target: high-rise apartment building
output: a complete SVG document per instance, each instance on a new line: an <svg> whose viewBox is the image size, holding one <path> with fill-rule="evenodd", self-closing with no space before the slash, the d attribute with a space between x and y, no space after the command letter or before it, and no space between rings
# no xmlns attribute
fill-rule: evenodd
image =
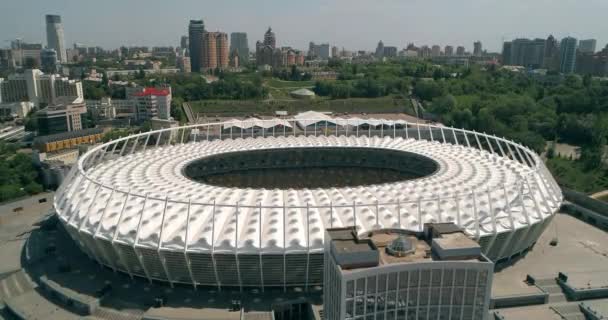
<svg viewBox="0 0 608 320"><path fill-rule="evenodd" d="M276 49L276 35L272 30L270 26L264 36L264 40L263 43L265 46L269 46L273 49Z"/></svg>
<svg viewBox="0 0 608 320"><path fill-rule="evenodd" d="M397 51L398 51L397 47L393 46L385 46L383 56L388 58L392 58L397 57Z"/></svg>
<svg viewBox="0 0 608 320"><path fill-rule="evenodd" d="M236 50L237 53L241 62L249 60L249 50L247 33L243 32L233 32L230 36L230 52L234 52Z"/></svg>
<svg viewBox="0 0 608 320"><path fill-rule="evenodd" d="M456 50L456 55L459 56L464 56L465 54L465 48L462 46L458 46Z"/></svg>
<svg viewBox="0 0 608 320"><path fill-rule="evenodd" d="M543 63L543 68L550 70L559 70L559 48L557 40L551 35L545 40L544 54Z"/></svg>
<svg viewBox="0 0 608 320"><path fill-rule="evenodd" d="M84 101L82 98L66 97L60 97L55 103L35 113L38 124L38 131L39 135L46 135L79 130L83 129L82 120L82 115L86 113L87 109Z"/></svg>
<svg viewBox="0 0 608 320"><path fill-rule="evenodd" d="M205 52L204 55L205 59L202 68L207 71L216 69L217 68L227 68L229 65L229 54L228 37L226 33L220 32L205 32L203 35L203 47Z"/></svg>
<svg viewBox="0 0 608 320"><path fill-rule="evenodd" d="M330 45L327 43L321 44L317 44L313 42L309 42L309 50L308 54L310 57L319 59L324 60L328 60L330 57Z"/></svg>
<svg viewBox="0 0 608 320"><path fill-rule="evenodd" d="M203 67L203 64L205 59L203 43L203 35L205 32L205 28L203 20L190 20L189 27L189 48L191 67L192 72L200 72Z"/></svg>
<svg viewBox="0 0 608 320"><path fill-rule="evenodd" d="M325 234L324 279L323 293L324 305L324 319L330 320L377 319L487 319L491 292L494 264L482 254L480 245L469 238L454 223L425 224L423 232L414 232L402 230L380 230L359 236L355 227L328 229Z"/></svg>
<svg viewBox="0 0 608 320"><path fill-rule="evenodd" d="M45 74L41 71L37 69L29 69L20 74L12 74L6 79L0 78L0 102L6 103L26 101L30 101L37 106L41 104L55 104L60 97L71 97L83 99L83 90L82 83L76 80L72 80L55 74Z"/></svg>
<svg viewBox="0 0 608 320"><path fill-rule="evenodd" d="M577 39L570 37L566 37L561 40L560 47L560 72L567 74L575 72L576 61Z"/></svg>
<svg viewBox="0 0 608 320"><path fill-rule="evenodd" d="M57 52L58 60L62 63L67 63L67 57L64 36L64 31L60 15L46 15L46 21L47 43L48 48L53 49Z"/></svg>
<svg viewBox="0 0 608 320"><path fill-rule="evenodd" d="M441 54L441 47L438 45L433 45L431 48L431 56L436 57L440 56Z"/></svg>
<svg viewBox="0 0 608 320"><path fill-rule="evenodd" d="M523 67L536 69L544 67L545 47L545 39L540 39L516 39L510 42L505 42L503 45L503 64L508 65L523 66Z"/></svg>
<svg viewBox="0 0 608 320"><path fill-rule="evenodd" d="M584 53L595 53L597 41L594 39L587 39L585 40L580 40L579 43L579 51L583 52Z"/></svg>
<svg viewBox="0 0 608 320"><path fill-rule="evenodd" d="M454 54L454 50L453 46L448 45L446 46L445 46L444 50L444 54L447 56L452 56Z"/></svg>
<svg viewBox="0 0 608 320"><path fill-rule="evenodd" d="M474 46L473 55L478 57L482 56L483 53L482 44L480 41L476 41L475 43L474 41Z"/></svg>
<svg viewBox="0 0 608 320"><path fill-rule="evenodd" d="M333 46L331 50L331 56L335 58L339 57L339 48L337 46Z"/></svg>
<svg viewBox="0 0 608 320"><path fill-rule="evenodd" d="M301 52L288 47L276 48L276 38L270 27L265 34L263 42L259 41L256 42L256 64L259 66L269 66L273 68L278 68L289 67L293 65L304 65L304 54Z"/></svg>

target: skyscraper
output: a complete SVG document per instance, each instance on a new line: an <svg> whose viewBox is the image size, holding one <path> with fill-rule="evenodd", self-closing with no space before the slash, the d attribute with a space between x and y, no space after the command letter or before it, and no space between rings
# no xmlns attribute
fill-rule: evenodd
<svg viewBox="0 0 608 320"><path fill-rule="evenodd" d="M550 70L559 70L559 49L557 41L551 34L545 41L543 68Z"/></svg>
<svg viewBox="0 0 608 320"><path fill-rule="evenodd" d="M205 59L204 55L203 40L203 35L205 32L205 28L203 20L190 20L189 27L189 40L191 68L191 72L200 72L203 65Z"/></svg>
<svg viewBox="0 0 608 320"><path fill-rule="evenodd" d="M475 43L474 41L474 50L473 52L474 56L481 56L483 51L482 50L482 43L480 41L476 41Z"/></svg>
<svg viewBox="0 0 608 320"><path fill-rule="evenodd" d="M249 53L248 40L247 33L241 32L233 32L230 36L230 53L236 51L240 59L238 60L241 62L247 61L249 57Z"/></svg>
<svg viewBox="0 0 608 320"><path fill-rule="evenodd" d="M58 60L62 63L67 62L67 57L65 49L64 32L60 15L46 15L47 46L51 49L54 49L57 53Z"/></svg>
<svg viewBox="0 0 608 320"><path fill-rule="evenodd" d="M185 36L181 36L180 43L180 48L183 49L188 49L189 47L189 37L184 35Z"/></svg>
<svg viewBox="0 0 608 320"><path fill-rule="evenodd" d="M41 52L41 68L43 72L51 74L57 73L58 70L57 65L58 59L56 51L53 49L43 49Z"/></svg>
<svg viewBox="0 0 608 320"><path fill-rule="evenodd" d="M437 57L441 55L441 47L438 45L433 45L431 49L431 54L433 57Z"/></svg>
<svg viewBox="0 0 608 320"><path fill-rule="evenodd" d="M324 60L328 60L330 56L330 46L328 43L322 44L315 44L314 42L310 42L309 45L309 50L308 55L311 57L320 59Z"/></svg>
<svg viewBox="0 0 608 320"><path fill-rule="evenodd" d="M560 49L560 72L565 73L572 73L575 71L576 61L577 38L567 37L561 40Z"/></svg>
<svg viewBox="0 0 608 320"><path fill-rule="evenodd" d="M265 46L269 46L273 49L277 48L276 47L276 36L274 32L273 33L271 28L270 26L264 36L264 39L263 43Z"/></svg>
<svg viewBox="0 0 608 320"><path fill-rule="evenodd" d="M585 40L580 40L579 45L579 50L584 53L595 53L596 49L596 43L597 43L595 39L589 39Z"/></svg>
<svg viewBox="0 0 608 320"><path fill-rule="evenodd" d="M203 63L202 69L206 71L218 68L225 68L229 66L229 54L228 37L226 33L220 32L205 32L203 35L203 47L205 59Z"/></svg>
<svg viewBox="0 0 608 320"><path fill-rule="evenodd" d="M376 48L375 56L378 58L382 58L384 54L384 45L382 41L379 41L379 42Z"/></svg>

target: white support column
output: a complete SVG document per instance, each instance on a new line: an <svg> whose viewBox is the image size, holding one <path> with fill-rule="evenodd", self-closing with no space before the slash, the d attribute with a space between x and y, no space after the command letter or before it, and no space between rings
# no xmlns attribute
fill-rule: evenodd
<svg viewBox="0 0 608 320"><path fill-rule="evenodd" d="M470 142L468 138L468 132L464 130L461 129L461 131L463 134L465 138L466 145L470 148L471 146Z"/></svg>
<svg viewBox="0 0 608 320"><path fill-rule="evenodd" d="M258 207L259 209L259 259L261 287L262 292L264 292L264 280L263 263L262 252L263 250L262 245L263 223L262 221L263 217L263 210L261 202L260 202Z"/></svg>
<svg viewBox="0 0 608 320"><path fill-rule="evenodd" d="M286 244L286 208L284 200L285 199L283 196L283 249L283 286L284 292L287 292L286 285L287 287L286 274L286 253L287 249Z"/></svg>
<svg viewBox="0 0 608 320"><path fill-rule="evenodd" d="M421 140L421 134L420 127L420 123L417 121L416 125L417 129L418 136L418 140Z"/></svg>
<svg viewBox="0 0 608 320"><path fill-rule="evenodd" d="M393 124L393 139L397 138L396 137L396 127L397 123L395 121Z"/></svg>
<svg viewBox="0 0 608 320"><path fill-rule="evenodd" d="M515 230L514 221L514 220L511 209L511 205L510 201L508 197L508 193L506 189L506 186L503 182L503 190L504 198L506 202L505 204L507 215L508 213L510 224L510 226L512 230Z"/></svg>
<svg viewBox="0 0 608 320"><path fill-rule="evenodd" d="M183 144L184 142L184 137L186 129L187 128L183 128L182 131L181 137L180 139L180 143Z"/></svg>
<svg viewBox="0 0 608 320"><path fill-rule="evenodd" d="M378 200L376 200L375 207L376 223L375 229L381 229L379 222L379 207Z"/></svg>
<svg viewBox="0 0 608 320"><path fill-rule="evenodd" d="M124 140L123 146L121 148L121 152L120 150L119 156L122 157L125 150L127 146L130 139L129 137L128 139Z"/></svg>
<svg viewBox="0 0 608 320"><path fill-rule="evenodd" d="M501 140L498 138L494 138L494 139L498 146L500 153L502 157L505 157L506 155L504 151L502 146L501 145Z"/></svg>
<svg viewBox="0 0 608 320"><path fill-rule="evenodd" d="M484 137L489 147L492 154L495 154L494 149L488 137L487 133L484 132Z"/></svg>
<svg viewBox="0 0 608 320"><path fill-rule="evenodd" d="M487 193L489 212L491 216L491 221L492 225L493 233L492 239L490 241L484 254L489 255L489 253L498 235L496 223L496 219L493 206L492 207L492 202L490 190L488 187L486 193Z"/></svg>
<svg viewBox="0 0 608 320"><path fill-rule="evenodd" d="M215 198L213 202L212 217L212 238L211 236L212 252L211 256L212 258L212 262L214 274L218 288L218 291L222 292L221 291L221 283L217 269L217 267L215 257L215 225L216 217L215 219L216 211L216 201Z"/></svg>
<svg viewBox="0 0 608 320"><path fill-rule="evenodd" d="M108 254L105 249L100 243L100 242L105 240L106 239L102 240L97 237L103 223L104 218L107 212L107 209L111 201L113 195L115 191L115 188L113 188L104 207L102 214L99 220L95 229L95 231L92 236L94 242L98 247L102 253L105 257L107 262L111 264L111 267L115 273L117 269L113 260Z"/></svg>
<svg viewBox="0 0 608 320"><path fill-rule="evenodd" d="M163 254L161 253L162 241L163 232L167 206L168 202L168 195L165 199L165 200L162 217L161 218L161 222L159 234L159 238L157 248L157 253L162 266L168 281L169 281L171 288L175 287L174 286L173 281L170 274L166 264L166 260Z"/></svg>
<svg viewBox="0 0 608 320"><path fill-rule="evenodd" d="M139 136L137 136L129 153L129 154L133 154L136 148L138 140L139 140Z"/></svg>
<svg viewBox="0 0 608 320"><path fill-rule="evenodd" d="M404 124L405 138L408 139L409 139L408 125L407 122Z"/></svg>
<svg viewBox="0 0 608 320"><path fill-rule="evenodd" d="M360 122L361 121L357 120L356 125L356 137L360 136L359 135L359 130Z"/></svg>
<svg viewBox="0 0 608 320"><path fill-rule="evenodd" d="M353 224L355 228L356 231L358 231L357 225L356 214L356 203L357 202L353 201Z"/></svg>
<svg viewBox="0 0 608 320"><path fill-rule="evenodd" d="M540 184L539 184L535 175L532 175L531 178L533 179L534 183L538 189L539 194L540 194L544 204L550 215L551 213L551 207L547 199L542 191ZM548 190L545 185L545 189L548 193Z"/></svg>
<svg viewBox="0 0 608 320"><path fill-rule="evenodd" d="M400 201L401 200L397 199L396 209L397 213L398 223L399 229L402 229L401 217L401 213L400 211L401 207L400 205Z"/></svg>
<svg viewBox="0 0 608 320"><path fill-rule="evenodd" d="M536 215L539 220L540 221L544 220L543 219L541 210L539 205L538 204L537 199L532 188L532 187L527 179L527 177L524 181L528 188L528 191L530 195L530 198L533 200L537 215L536 213Z"/></svg>
<svg viewBox="0 0 608 320"><path fill-rule="evenodd" d="M310 209L309 204L307 201L306 207L306 211L307 221L306 226L307 224L307 234L306 238L307 244L307 255L306 253L307 258L306 265L305 286L305 291L308 291L309 281L309 272L310 252Z"/></svg>
<svg viewBox="0 0 608 320"><path fill-rule="evenodd" d="M139 235L143 218L145 208L148 198L148 194L146 194L140 213L139 220L136 232L135 239L133 246L134 251L136 256L137 256L138 260L141 265L144 272L149 281L149 283L152 283L152 280L148 271L146 265L143 260L143 258L137 247L139 238Z"/></svg>
<svg viewBox="0 0 608 320"><path fill-rule="evenodd" d="M146 138L142 152L143 151L145 151L147 147L149 140L151 134L149 132L146 136Z"/></svg>
<svg viewBox="0 0 608 320"><path fill-rule="evenodd" d="M420 231L423 231L424 226L423 226L424 224L422 220L422 214L421 210L422 202L420 197L418 197L417 200L417 204L418 222Z"/></svg>
<svg viewBox="0 0 608 320"><path fill-rule="evenodd" d="M384 122L381 122L381 138L385 137L384 136Z"/></svg>
<svg viewBox="0 0 608 320"><path fill-rule="evenodd" d="M456 206L456 217L457 225L462 229L461 218L460 201L458 192L457 191L455 196Z"/></svg>
<svg viewBox="0 0 608 320"><path fill-rule="evenodd" d="M441 198L439 194L437 196L437 202L438 214L438 218L439 222L442 222L443 220L441 209Z"/></svg>
<svg viewBox="0 0 608 320"><path fill-rule="evenodd" d="M160 131L158 135L158 136L155 146L156 147L158 148L159 147L162 136L162 133L164 132Z"/></svg>
<svg viewBox="0 0 608 320"><path fill-rule="evenodd" d="M323 135L326 136L328 135L328 121L325 121L325 131ZM316 132L315 135L316 137Z"/></svg>
<svg viewBox="0 0 608 320"><path fill-rule="evenodd" d="M236 203L235 220L235 253L234 251L236 264L237 271L237 275L239 284L240 291L242 294L243 290L243 287L241 275L240 270L240 266L238 256L238 226L239 206L239 202Z"/></svg>
<svg viewBox="0 0 608 320"><path fill-rule="evenodd" d="M184 256L189 274L190 277L193 285L194 290L197 290L197 284L192 271L191 262L188 252L189 226L191 211L191 200L189 197L188 202L187 214L186 225L185 235L184 246Z"/></svg>
<svg viewBox="0 0 608 320"><path fill-rule="evenodd" d="M334 202L330 201L330 228L333 228L333 203Z"/></svg>
<svg viewBox="0 0 608 320"><path fill-rule="evenodd" d="M473 131L475 139L477 143L479 150L483 151L484 150L480 142L479 138L479 134L477 132Z"/></svg>
<svg viewBox="0 0 608 320"><path fill-rule="evenodd" d="M434 142L434 138L432 130L432 126L428 124L427 125L427 126L429 130L431 141Z"/></svg>
<svg viewBox="0 0 608 320"><path fill-rule="evenodd" d="M453 128L451 128L453 139L454 137L454 144L458 146L459 144L459 142L456 134L456 130Z"/></svg>
<svg viewBox="0 0 608 320"><path fill-rule="evenodd" d="M126 205L129 199L130 193L130 189L129 189L126 195L126 197L120 212L118 221L115 227L115 229L112 237L111 244L115 252L116 252L129 275L132 280L134 279L131 269L127 262L122 253L122 250L118 247L117 247L115 243L118 233L119 226L121 225L122 220Z"/></svg>
<svg viewBox="0 0 608 320"><path fill-rule="evenodd" d="M208 141L209 141L210 127L212 126L209 124L207 124L206 139Z"/></svg>
<svg viewBox="0 0 608 320"><path fill-rule="evenodd" d="M447 142L444 131L443 127L440 127L440 131L442 138L444 144L447 143Z"/></svg>

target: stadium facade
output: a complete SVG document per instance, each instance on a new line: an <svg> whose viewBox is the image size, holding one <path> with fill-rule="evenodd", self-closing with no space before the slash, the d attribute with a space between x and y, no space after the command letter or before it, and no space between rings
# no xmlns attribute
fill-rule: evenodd
<svg viewBox="0 0 608 320"><path fill-rule="evenodd" d="M285 120L256 120L249 126L232 122L222 122L159 130L128 136L96 147L81 157L56 194L54 206L64 226L83 251L101 264L128 274L154 280L203 286L234 287L307 287L323 285L324 234L326 229L355 226L360 234L376 230L397 229L421 232L427 223L453 222L478 242L484 255L495 262L518 255L533 246L560 206L563 198L560 189L537 154L526 147L506 139L472 131L403 121L323 118L300 118ZM297 173L298 168L316 168L326 165L325 179L338 179L341 166L366 170L390 170L406 178L366 183L306 184L300 183L308 177ZM216 176L278 168L296 170L278 186L271 185L267 188L205 182Z"/></svg>

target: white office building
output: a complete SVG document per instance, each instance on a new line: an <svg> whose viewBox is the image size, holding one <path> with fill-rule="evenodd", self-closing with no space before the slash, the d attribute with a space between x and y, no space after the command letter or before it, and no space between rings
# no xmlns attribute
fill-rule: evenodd
<svg viewBox="0 0 608 320"><path fill-rule="evenodd" d="M0 103L9 103L27 101L32 102L36 107L42 103L50 105L55 103L59 97L70 97L83 99L83 87L80 81L74 80L55 74L45 74L41 71L37 69L29 69L20 74L12 74L6 79L0 78Z"/></svg>
<svg viewBox="0 0 608 320"><path fill-rule="evenodd" d="M400 230L379 230L359 235L354 227L328 229L326 233L325 246L324 297L324 314L326 320L417 319L487 319L494 265L481 252L480 245L465 235L453 222L452 223L426 224L422 233Z"/></svg>
<svg viewBox="0 0 608 320"><path fill-rule="evenodd" d="M67 63L67 57L64 36L64 31L60 15L46 15L47 44L48 48L53 49L57 52L57 56L58 60L62 63Z"/></svg>

